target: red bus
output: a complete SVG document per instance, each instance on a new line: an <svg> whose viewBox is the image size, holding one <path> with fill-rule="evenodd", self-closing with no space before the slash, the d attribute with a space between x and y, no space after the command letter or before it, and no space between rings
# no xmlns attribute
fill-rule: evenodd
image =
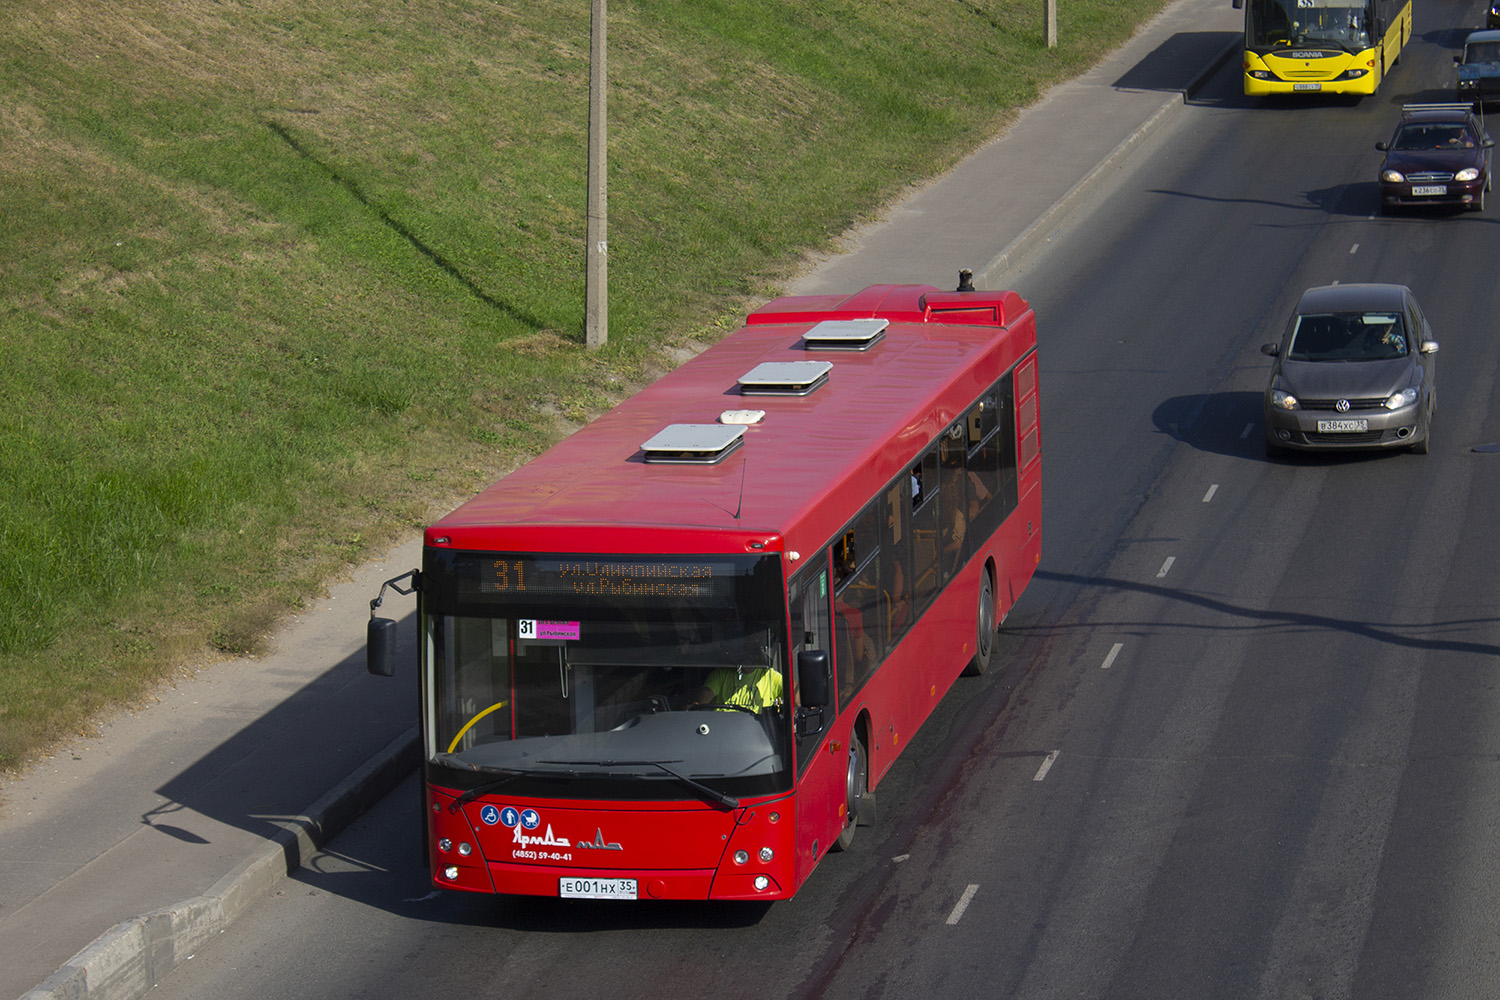
<svg viewBox="0 0 1500 1000"><path fill-rule="evenodd" d="M956 293L918 285L876 285L855 294L779 298L749 315L743 327L425 529L422 567L385 584L417 595L426 831L433 883L442 889L590 898L769 900L792 896L827 851L842 848L873 818L874 788L961 672L981 673L991 660L996 629L1032 577L1040 555L1040 450L1035 315L1018 293L973 291L966 276ZM386 588L371 602L369 670L394 672L394 620L374 617Z"/></svg>

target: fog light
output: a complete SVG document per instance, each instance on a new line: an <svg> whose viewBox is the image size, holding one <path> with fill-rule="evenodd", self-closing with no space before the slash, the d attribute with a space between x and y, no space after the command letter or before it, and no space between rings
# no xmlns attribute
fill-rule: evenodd
<svg viewBox="0 0 1500 1000"><path fill-rule="evenodd" d="M442 871L442 877L449 881L456 881L458 877L459 871L458 866L446 866Z"/></svg>
<svg viewBox="0 0 1500 1000"><path fill-rule="evenodd" d="M467 857L472 854L473 848L468 842L461 842L458 846L458 853L462 856Z"/></svg>
<svg viewBox="0 0 1500 1000"><path fill-rule="evenodd" d="M747 863L749 859L748 851L743 850L736 850L733 855L733 860L736 865L743 865Z"/></svg>
<svg viewBox="0 0 1500 1000"><path fill-rule="evenodd" d="M759 851L759 860L764 863L768 863L773 860L774 855L773 850L768 847L762 847Z"/></svg>
<svg viewBox="0 0 1500 1000"><path fill-rule="evenodd" d="M756 890L763 891L769 886L769 879L765 876L757 876L754 880L753 884Z"/></svg>
<svg viewBox="0 0 1500 1000"><path fill-rule="evenodd" d="M438 841L438 847L441 852L449 852L452 848L452 843L450 838L443 838Z"/></svg>

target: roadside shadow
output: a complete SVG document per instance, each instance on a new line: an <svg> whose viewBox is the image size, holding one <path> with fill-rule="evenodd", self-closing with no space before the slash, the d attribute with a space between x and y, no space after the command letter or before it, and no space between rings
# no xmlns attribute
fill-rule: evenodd
<svg viewBox="0 0 1500 1000"><path fill-rule="evenodd" d="M398 678L390 679L367 674L363 641L317 673L304 673L275 654L242 664L241 669L263 671L272 685L285 685L288 694L272 708L249 719L225 718L226 724L243 725L154 790L166 801L140 817L141 824L161 830L190 848L212 845L200 831L186 829L194 815L277 842L287 830L307 830L318 843L338 832L324 827L340 816L309 817L308 810L361 769L383 758L418 722L414 675L417 659L416 612L409 612L397 625ZM289 869L303 862L296 843L284 845ZM380 779L368 781L367 795L385 795ZM407 761L392 756L392 768L398 773Z"/></svg>
<svg viewBox="0 0 1500 1000"><path fill-rule="evenodd" d="M1120 89L1154 91L1185 92L1203 72L1204 68L1216 64L1238 36L1235 32L1178 32L1167 39L1114 81L1113 86Z"/></svg>

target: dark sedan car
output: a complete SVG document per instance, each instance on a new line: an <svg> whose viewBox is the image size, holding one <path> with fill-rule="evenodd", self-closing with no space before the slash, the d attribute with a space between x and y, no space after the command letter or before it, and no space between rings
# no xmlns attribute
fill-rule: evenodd
<svg viewBox="0 0 1500 1000"><path fill-rule="evenodd" d="M1435 411L1435 357L1438 347L1425 316L1409 288L1402 284L1368 284L1316 286L1303 293L1280 342L1263 345L1262 352L1275 358L1264 400L1267 453L1274 454L1286 449L1405 448L1424 454L1430 449L1432 415Z"/></svg>
<svg viewBox="0 0 1500 1000"><path fill-rule="evenodd" d="M1482 105L1500 101L1500 31L1493 30L1471 32L1465 40L1462 52L1454 57L1456 65L1456 95L1459 100Z"/></svg>
<svg viewBox="0 0 1500 1000"><path fill-rule="evenodd" d="M1379 172L1379 185L1383 212L1414 205L1455 205L1482 211L1491 180L1491 159L1494 142L1488 135L1469 104L1408 104L1390 141L1377 143L1375 148L1386 153Z"/></svg>

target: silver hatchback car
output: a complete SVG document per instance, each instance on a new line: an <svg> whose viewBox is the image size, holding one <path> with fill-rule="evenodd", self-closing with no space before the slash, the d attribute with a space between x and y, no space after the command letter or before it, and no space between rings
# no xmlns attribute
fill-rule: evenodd
<svg viewBox="0 0 1500 1000"><path fill-rule="evenodd" d="M1426 318L1410 289L1403 285L1367 283L1313 287L1304 292L1279 343L1264 344L1261 351L1275 359L1264 398L1266 448L1270 455L1289 449L1297 450L1408 448L1422 454L1430 450L1431 419L1435 411L1435 353L1439 350Z"/></svg>

